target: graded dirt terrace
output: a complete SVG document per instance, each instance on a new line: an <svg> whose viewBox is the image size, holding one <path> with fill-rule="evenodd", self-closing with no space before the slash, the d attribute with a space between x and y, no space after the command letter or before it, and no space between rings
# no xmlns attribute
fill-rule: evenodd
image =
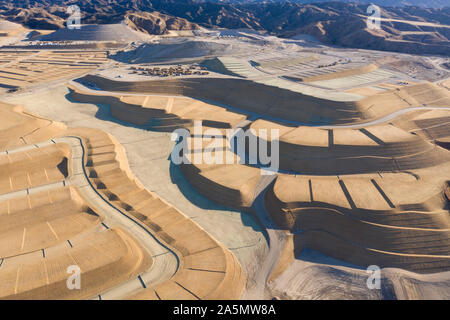
<svg viewBox="0 0 450 320"><path fill-rule="evenodd" d="M0 167L3 175L0 181L0 192L5 193L10 193L31 188L35 188L43 185L50 184L65 180L68 176L68 158L70 150L66 145L60 144L56 144L40 148L28 150L21 152L7 152L0 154Z"/></svg>
<svg viewBox="0 0 450 320"><path fill-rule="evenodd" d="M96 76L88 75L78 80L81 82L105 91L118 92L129 92L141 94L152 94L189 97L227 107L231 111L251 114L255 113L260 117L299 124L322 125L358 123L367 121L391 114L398 110L426 105L446 107L450 105L450 100L447 90L431 83L418 84L380 93L355 102L341 102L310 96L275 86L265 85L247 80L212 78L208 79L164 80L143 81L139 82L116 81Z"/></svg>
<svg viewBox="0 0 450 320"><path fill-rule="evenodd" d="M437 113L449 115L449 110L425 110L418 111L423 114L434 114L435 116L422 122L409 120L410 114L407 113L405 117L399 117L397 121L405 128L407 123L418 123L424 128L431 126L430 131L434 129L433 137L424 139L419 126L415 130L411 129L414 134L397 127L395 123L369 126L356 129L335 127L331 129L325 129L310 127L289 127L263 120L256 120L249 127L257 134L259 129L280 129L280 152L283 156L280 160L280 169L299 174L327 175L332 174L336 175L362 173L393 171L397 170L404 171L435 166L449 161L449 156L445 149L437 148L434 143L437 140L445 140L450 134L447 124L447 117L439 117Z"/></svg>
<svg viewBox="0 0 450 320"><path fill-rule="evenodd" d="M430 140L402 129L410 122L427 127L442 128L439 138L446 138L449 133L445 126L447 117L439 117L445 110L424 109L421 114L437 114L426 122L411 121L411 114L397 119L404 125L383 124L353 129L340 128L326 129L307 127L289 127L263 120L253 121L249 127L254 130L276 128L280 130L280 169L303 176L305 180L291 176L277 179L276 186L285 181L293 181L288 184L267 192L266 207L279 225L292 231L313 229L302 236L295 236L294 241L297 253L306 247L315 249L337 258L359 265L368 265L376 263L383 266L394 266L425 273L444 271L449 269L448 234L448 222L445 215L444 185L449 178L441 174L432 179L434 172L448 172L449 156L448 151L436 145ZM241 165L183 164L182 169L188 179L196 189L212 200L236 208L247 210L251 207L255 190L259 180L259 169ZM431 84L417 84L369 97L363 105L374 102L370 107L372 114L379 114L381 105L386 108L402 102L396 109L409 108L416 105L446 107L450 101L448 91ZM367 222L363 219L364 228L353 224L355 215L369 216L369 212L385 212L385 217L406 216L405 225L375 217ZM415 221L422 218L435 216L442 223L429 230L423 230L421 225L417 226ZM325 214L329 211L331 216L325 219L334 227L333 233L322 224L324 236L315 224L316 219L321 220L319 213ZM299 198L283 200L283 190L296 190ZM341 239L345 228L363 230L361 234L352 232L350 239ZM103 80L116 90L133 85ZM374 239L384 232L389 234L384 241ZM350 223L340 231L335 225ZM136 84L137 91L149 89ZM342 250L330 243L341 243ZM312 219L310 228L307 221L302 216ZM192 151L204 153L204 144L201 149ZM315 180L308 179L308 175L315 175ZM300 190L311 190L309 195ZM152 83L150 88L160 88ZM405 215L412 210L418 217L413 214Z"/></svg>
<svg viewBox="0 0 450 320"><path fill-rule="evenodd" d="M71 100L78 102L104 104L109 104L111 115L119 120L142 126L153 131L167 131L171 132L179 128L189 129L194 135L194 122L197 121L202 124L204 131L213 128L220 130L225 137L225 129L234 128L246 119L245 115L228 111L224 108L187 98L156 96L107 96L82 93L82 89L69 87L71 91L69 96ZM181 169L190 183L204 195L215 202L241 210L248 210L253 200L252 191L259 179L259 169L237 165L238 160L235 155L224 149L223 151L233 158L234 165L225 164L211 165L197 165L185 164L181 165ZM192 149L192 153L184 156L194 156L194 152L203 152L203 150L194 150L195 140L203 138L192 136L188 142ZM220 179L226 176L226 181ZM218 178L219 184L214 183ZM225 144L226 138L221 142ZM202 148L207 147L203 143Z"/></svg>
<svg viewBox="0 0 450 320"><path fill-rule="evenodd" d="M448 237L447 230L449 223L445 218L445 201L442 197L444 184L450 178L440 175L438 181L430 176L433 172L448 171L449 156L447 151L416 135L390 124L377 125L358 129L324 129L309 127L289 127L262 120L251 122L250 130L276 128L280 130L280 168L303 176L314 174L317 178L309 180L281 174L275 186L286 180L293 183L268 192L266 205L274 220L283 227L293 231L310 227L302 217L311 210L311 238L296 236L294 240L297 252L306 247L316 249L334 257L360 265L368 265L375 262L383 266L398 266L402 268L426 273L448 270ZM241 165L183 164L182 169L188 179L196 189L214 201L238 208L248 210L252 204L255 190L259 180L259 169ZM447 106L449 97L447 92L428 83L394 90L380 96L404 101L404 109L425 101L438 106ZM385 212L384 219L403 215L408 218L401 225L395 217L393 221L375 219L362 222L368 229L351 225L360 209L367 220L370 212ZM404 213L412 210L420 212L431 211L422 217L434 217L443 223L428 231L416 225L422 218ZM324 213L328 211L338 213L327 218L334 231L325 230L327 237L321 237L312 217L320 220L319 211ZM346 233L345 228L364 230L361 234L353 232L354 240L344 239L345 245L342 250L332 246L331 242ZM294 197L289 201L280 200L283 190L296 190L299 198ZM338 231L333 217L346 221L346 216L351 216L348 226ZM383 233L384 228L389 235L381 242L372 239ZM307 210L296 209L298 204L313 200L313 204L305 204ZM422 112L446 112L427 108ZM435 125L445 118L435 117ZM303 193L302 189L311 190L309 195ZM408 123L410 117L406 116L402 123ZM316 202L326 204L314 208ZM318 244L314 242L319 237L322 242ZM345 250L358 253L344 254ZM330 189L321 196L320 191ZM422 243L428 238L426 248ZM191 137L192 141L201 137ZM434 244L428 249L431 240ZM353 248L349 243L356 242ZM345 214L342 210L350 212Z"/></svg>
<svg viewBox="0 0 450 320"><path fill-rule="evenodd" d="M0 201L2 226L2 242L1 256L5 258L28 253L57 245L67 239L71 239L79 234L86 232L99 225L101 218L89 208L78 193L75 188L68 188L60 187L52 190L38 192L30 195L7 199Z"/></svg>
<svg viewBox="0 0 450 320"><path fill-rule="evenodd" d="M87 103L106 104L110 106L110 111L112 116L120 120L137 125L146 127L151 130L158 131L171 132L178 128L191 128L194 124L194 120L200 120L203 124L223 128L231 128L246 119L246 115L237 114L220 107L192 99L180 97L148 96L118 96L96 95L91 92L83 92L83 90L73 86L68 86L71 91L69 97L73 100L78 102Z"/></svg>
<svg viewBox="0 0 450 320"><path fill-rule="evenodd" d="M101 214L81 196L76 186L70 187L73 176L73 151L68 145L48 140L48 135L55 137L60 135L66 130L62 124L54 126L53 130L47 130L53 122L43 120L10 105L3 105L1 111L2 117L10 127L3 130L8 130L11 141L21 141L19 145L4 145L1 156L2 168L2 179L6 179L0 194L1 217L4 231L1 238L1 298L6 299L58 299L89 298L108 287L116 285L137 275L151 265L152 259L133 238L119 228L106 228ZM66 269L72 265L77 265L81 270L83 290L68 290L66 283L68 275ZM33 129L31 136L34 144L28 144L29 139L26 124L30 124Z"/></svg>
<svg viewBox="0 0 450 320"><path fill-rule="evenodd" d="M96 51L86 50L78 51L44 50L40 51L36 50L0 50L0 59L4 62L0 66L0 87L12 89L17 89L48 82L80 76L95 69L107 61L106 51Z"/></svg>
<svg viewBox="0 0 450 320"><path fill-rule="evenodd" d="M355 129L334 127L327 129L308 127L290 127L262 120L254 121L250 126L256 134L260 128L276 128L280 130L280 168L292 174L280 174L266 193L266 208L278 225L295 233L293 240L296 254L307 248L320 251L329 256L363 266L374 264L382 266L396 267L421 273L449 271L449 221L447 210L448 203L445 194L449 179L449 152L438 144L450 138L448 119L450 110L423 108L422 110L409 112L395 119L392 123L368 126Z"/></svg>
<svg viewBox="0 0 450 320"><path fill-rule="evenodd" d="M49 34L40 37L40 41L99 41L130 42L144 40L150 37L145 34L131 29L125 24L119 24L115 24L93 25L83 24L75 33L72 29L64 28L59 29Z"/></svg>
<svg viewBox="0 0 450 320"><path fill-rule="evenodd" d="M218 243L194 222L177 210L143 188L140 183L134 180L127 164L125 155L121 148L111 136L98 130L88 129L74 129L71 134L75 133L85 139L88 151L86 164L89 177L99 191L114 205L124 210L147 227L164 243L173 249L180 260L178 269L174 277L156 286L149 287L134 298L159 299L173 299L182 297L186 299L229 299L241 296L245 285L245 276L242 272L240 265L229 251Z"/></svg>
<svg viewBox="0 0 450 320"><path fill-rule="evenodd" d="M201 41L185 39L130 43L125 50L85 49L105 42L67 42L63 39L65 30L52 36L61 36L62 42L38 42L26 48L0 50L0 100L10 102L0 104L0 231L0 299L271 299L301 299L354 298L381 299L448 298L450 279L450 220L448 214L450 182L450 97L448 81L426 82L424 77L413 78L382 60L382 53L329 48L318 44L305 49L294 41L255 34L222 41L219 36L198 35ZM279 129L280 168L266 177L258 164L245 164L227 144L227 129L241 128L258 142L273 142L258 130ZM139 62L138 69L188 64L211 71L207 77L176 76L154 79L145 74L132 74ZM193 148L182 156L203 161L175 164L172 150L177 147L174 130L187 129L186 143ZM75 292L66 289L67 266L80 266L83 290ZM382 267L382 290L368 290L366 267L374 264ZM110 36L115 27L87 28L83 37ZM204 161L214 155L233 161L229 164ZM422 60L441 65L444 60L426 56ZM398 55L391 59L405 62L410 56ZM86 48L65 50L66 45ZM253 156L247 143L246 158ZM202 124L202 131L196 131L196 124ZM218 146L209 145L213 137Z"/></svg>
<svg viewBox="0 0 450 320"><path fill-rule="evenodd" d="M447 154L422 136L409 133L403 129L419 114L425 119L437 119L435 124L446 124L438 119L445 115L446 110L431 110L412 111L396 119L400 126L382 124L368 127L364 130L340 128L329 129L285 126L263 120L250 121L249 128L280 128L282 143L290 143L289 148L283 149L282 154L289 154L305 147L321 150L316 156L332 157L341 152L335 148L341 146L356 158L368 150L374 154L381 153L383 148L392 152L391 157L411 155L424 151L438 154L423 168L419 165L412 173L399 171L392 167L384 167L383 171L364 174L358 173L358 166L351 164L346 167L354 170L352 175L311 177L314 181L314 199L313 206L322 201L332 208L338 206L343 213L335 215L338 220L331 225L343 225L336 232L347 234L346 228L354 228L353 224L360 223L367 227L367 236L361 245L367 246L362 252L349 256L338 248L339 242L333 238L321 246L315 242L319 234L302 238L297 236L287 242L287 260L280 260L275 279L295 262L294 254L307 248L313 248L344 260L363 265L374 260L390 265L397 265L407 269L428 273L446 270L446 231L448 226L443 205L441 182L448 178L441 176L436 183L433 173L448 170ZM221 130L238 125L246 118L221 107L181 97L147 96L120 94L116 96L107 93L93 94L92 90L85 92L75 85L68 96L73 103L79 100L85 103L108 104L112 115L126 123L147 124L160 123L152 119L173 118L167 111L176 116L172 129L183 127L191 130L193 120L210 120L209 112L202 113L192 112L192 106L200 106L211 112L211 118L216 110L230 115L219 119L233 119L223 123L213 122L208 124ZM255 191L260 180L260 169L253 167L237 164L233 165L184 165L180 167L192 186L211 200L248 211L253 203ZM114 160L113 149L100 138L99 146L93 145L87 160L87 169L93 173L91 179L103 195L113 203L160 234L168 241L173 241L165 235L164 222L155 223L139 203L146 194L139 185L129 184L125 174L121 174ZM274 205L269 201L273 194L269 188L266 194L267 208L272 217L284 229L294 231L306 221L305 215L294 214L299 201L310 202L311 198L296 181L305 180L280 173L275 186L282 177L297 179L293 184L280 190L298 190L299 198L293 197L292 213L286 213L284 204L280 206L277 193ZM156 298L161 294L171 299L167 292L180 287L169 281L166 287L155 287L137 294L136 298ZM379 232L387 232L389 241L375 241ZM431 238L434 245L426 250L423 245L425 238ZM350 196L348 199L338 179L342 179ZM405 144L406 148L397 151L393 146L399 143ZM336 247L330 254L325 248L335 243ZM285 223L286 217L294 217L292 225ZM149 130L161 131L159 127L147 126ZM409 236L397 244L397 239L403 239L403 231ZM191 298L196 296L183 295L183 291L177 291L180 295ZM441 130L441 139L449 135ZM326 206L321 205L318 210L325 211ZM192 142L201 137L191 137ZM332 187L335 192L325 191ZM334 222L333 214L328 219ZM325 272L324 277L333 277ZM163 217L156 215L155 221ZM357 216L359 220L347 218ZM173 108L178 102L180 108ZM98 155L94 148L100 148ZM420 207L416 202L424 202ZM329 140L331 130L333 139ZM203 291L194 291L196 295ZM314 218L310 223L314 226Z"/></svg>
<svg viewBox="0 0 450 320"><path fill-rule="evenodd" d="M175 298L206 299L210 298L223 299L240 297L245 285L245 276L232 253L218 243L194 222L172 207L147 191L134 179L128 167L125 154L113 138L99 130L89 129L66 129L61 124L51 140L35 138L32 146L22 139L23 144L17 149L9 148L0 156L5 170L9 175L10 188L2 189L0 196L0 218L7 230L0 238L2 299L60 299L91 298L115 286L120 293L120 285L138 276L141 282L147 279L148 270L152 270L152 255L132 236L114 223L109 213L88 195L88 190L126 216L166 246L177 256L174 275L156 285L131 291L124 289L124 297L168 299ZM1 112L17 123L35 123L42 119L5 104ZM76 264L81 270L82 290L68 290L66 286L66 268ZM91 180L92 187L80 186L76 174L80 167L76 161L82 161L87 179ZM59 144L53 141L67 141L61 136L79 137L82 144L78 147ZM25 132L18 130L10 133L20 139ZM52 169L64 172L62 176L50 175ZM19 173L25 176L24 184L18 184ZM54 185L53 181L65 178L62 185Z"/></svg>
<svg viewBox="0 0 450 320"><path fill-rule="evenodd" d="M320 75L301 78L300 80L304 82L315 82L322 81L331 80L358 75L369 73L378 69L377 65L371 64L368 65L362 66L357 68L345 69L341 71L336 71Z"/></svg>
<svg viewBox="0 0 450 320"><path fill-rule="evenodd" d="M297 173L291 175L280 173L276 181L266 193L266 207L275 222L281 227L294 232L301 230L300 234L294 236L294 252L298 253L307 248L314 249L341 260L364 266L375 264L382 266L397 267L422 273L430 273L448 271L450 267L449 242L450 221L446 212L447 201L444 196L450 176L442 173L450 171L448 151L392 126L367 127L380 135L386 143L376 144L359 130L343 129L333 129L343 148L339 150L339 145L328 146L328 131L323 133L324 147L314 147L321 151L311 155L315 151L299 144L286 148L280 148L280 156L291 157L296 147L304 156L288 162L296 164ZM194 187L210 199L232 207L250 209L254 200L254 194L260 179L260 169L239 164L230 165L210 164L182 164L182 170ZM297 128L298 133L290 133L291 137L301 138L297 143L307 140L309 144L322 144L299 133L308 129L320 131L314 128ZM380 161L372 163L365 158L371 147L381 153L383 149L388 162L380 155L371 156ZM253 123L258 128L270 128L275 125L261 124L259 120ZM408 142L415 142L416 149L408 147ZM204 144L200 153L204 153L209 144ZM402 150L398 144L407 142ZM423 158L417 158L415 154L424 154ZM351 138L360 135L359 141ZM191 140L202 138L195 135ZM193 154L200 152L194 148ZM339 151L343 159L339 161ZM231 151L222 149L225 154ZM346 138L349 146L345 148ZM389 142L396 146L390 148Z"/></svg>

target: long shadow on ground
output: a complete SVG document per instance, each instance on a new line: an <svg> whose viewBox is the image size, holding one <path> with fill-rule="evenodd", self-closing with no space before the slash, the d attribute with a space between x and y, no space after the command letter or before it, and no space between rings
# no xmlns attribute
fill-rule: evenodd
<svg viewBox="0 0 450 320"><path fill-rule="evenodd" d="M185 177L181 171L180 167L176 165L171 161L170 166L170 175L172 183L176 184L181 192L185 197L187 199L196 206L206 210L215 210L230 211L234 212L239 213L242 221L243 225L251 227L254 231L258 232L262 232L268 243L269 243L269 239L266 231L256 220L250 213L245 212L223 206L212 201L201 194L195 189ZM168 160L170 161L170 156Z"/></svg>
<svg viewBox="0 0 450 320"><path fill-rule="evenodd" d="M262 233L269 244L267 232L250 213L247 213L230 208L219 205L200 194L187 180L182 173L180 168L171 161L170 156L168 160L170 163L170 175L172 183L176 184L180 191L186 199L199 208L207 210L232 211L240 214L241 221L244 226L251 227L253 231ZM96 118L105 121L113 122L126 127L130 127L147 131L153 132L146 127L119 120L111 115L110 106L106 104L85 103L74 100L70 98L70 91L64 96L67 100L73 103L95 105L98 109L95 115Z"/></svg>

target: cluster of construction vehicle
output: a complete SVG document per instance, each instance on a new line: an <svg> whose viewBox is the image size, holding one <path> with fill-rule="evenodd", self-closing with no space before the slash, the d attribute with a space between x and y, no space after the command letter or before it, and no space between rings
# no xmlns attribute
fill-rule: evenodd
<svg viewBox="0 0 450 320"><path fill-rule="evenodd" d="M132 73L143 75L155 76L164 77L174 76L191 75L208 75L209 73L206 67L202 67L197 65L193 65L186 67L181 66L183 65L178 65L175 67L171 66L165 67L131 67Z"/></svg>

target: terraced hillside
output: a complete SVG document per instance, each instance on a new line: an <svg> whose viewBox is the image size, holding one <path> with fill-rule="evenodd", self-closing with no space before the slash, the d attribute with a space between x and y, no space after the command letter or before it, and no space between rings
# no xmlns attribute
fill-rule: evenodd
<svg viewBox="0 0 450 320"><path fill-rule="evenodd" d="M279 128L281 132L280 145L280 166L282 170L265 195L265 205L273 220L283 229L293 233L293 250L297 254L307 248L317 250L329 256L363 266L375 264L384 267L395 267L422 273L449 271L449 236L448 201L445 195L450 179L448 175L450 160L448 151L416 135L405 131L393 125L381 125L358 129L323 129L303 127L292 128L257 120L250 125L250 129ZM235 163L237 164L182 164L182 171L197 190L212 200L232 207L249 209L253 206L260 179L259 168ZM435 117L433 122L442 124L441 137L448 138L450 133L443 117ZM205 143L200 149L193 148L192 154L210 154L210 147ZM215 152L231 153L232 151L218 147ZM432 116L435 110L424 111ZM202 138L196 134L191 140ZM290 144L284 144L289 138Z"/></svg>
<svg viewBox="0 0 450 320"><path fill-rule="evenodd" d="M209 79L164 80L142 81L138 82L116 81L96 76L88 75L78 80L83 83L94 86L104 91L183 96L205 101L228 107L232 111L243 112L256 115L270 120L292 123L296 125L318 125L360 123L386 116L402 109L426 105L446 107L450 105L450 101L447 90L431 83L425 83L394 89L354 101L338 101L312 96L277 86L276 83L268 82L264 84L246 80L213 78Z"/></svg>
<svg viewBox="0 0 450 320"><path fill-rule="evenodd" d="M280 172L265 194L265 207L274 221L282 229L293 233L293 251L297 254L307 248L317 250L329 256L361 266L378 265L382 267L395 267L420 273L435 273L450 270L448 200L446 194L450 178L449 173L450 155L446 149L434 144L434 140L415 134L414 129L409 132L392 124L375 125L356 129L339 128L325 129L306 127L290 127L257 119L247 127L255 133L260 129L276 128L280 130ZM254 197L259 187L259 169L248 165L184 164L183 171L196 189L215 201L235 207L244 207L248 209L254 205ZM445 140L450 136L445 115L449 110L422 110L420 117L434 124L440 139ZM403 117L399 117L397 121L404 127L409 123L415 129L415 117L408 113ZM206 154L210 152L206 145L201 148L201 153ZM196 135L192 140L201 138ZM194 148L193 153L200 152Z"/></svg>
<svg viewBox="0 0 450 320"><path fill-rule="evenodd" d="M446 120L448 111L432 109L448 107L449 100L448 91L431 84L420 84L379 94L357 102L360 107L370 109L371 119L393 111L416 106L425 106L421 111L413 109L390 124L371 125L355 128L287 126L263 120L253 121L248 128L252 130L275 128L280 129L280 168L284 170L266 194L266 206L272 217L281 227L294 232L294 249L296 253L306 248L318 250L336 258L364 266L375 264L385 267L397 267L422 273L431 273L449 270L449 244L447 202L444 193L450 178L442 173L449 172L449 152L434 143L435 139L414 131L435 130L433 137L446 140L450 134ZM215 201L240 208L250 208L259 179L258 169L240 165L189 164L182 166L184 174L198 190ZM104 81L101 85L112 85L109 89L117 91L125 87L136 92L152 92L163 93L156 84L137 85Z"/></svg>
<svg viewBox="0 0 450 320"><path fill-rule="evenodd" d="M245 115L231 112L223 108L200 101L187 98L179 97L149 96L134 96L126 95L120 96L98 95L94 93L89 93L79 88L69 85L70 91L70 99L79 102L87 103L106 104L110 106L110 111L112 116L120 120L148 128L155 131L164 131L171 132L178 128L192 128L195 120L201 120L203 124L223 128L230 128L234 126L245 119Z"/></svg>
<svg viewBox="0 0 450 320"><path fill-rule="evenodd" d="M416 57L327 47L309 39L282 39L249 30L200 30L190 33L196 40L152 37L152 42L140 43L140 38L115 52L122 43L96 42L96 35L115 41L111 31L123 29L123 25L87 27L74 43L66 42L66 29L52 35L55 43L24 42L0 50L0 97L13 104L0 103L0 299L271 299L348 297L378 299L448 296L450 265L450 222L449 218L450 180L450 94L444 57ZM371 264L383 268L383 290L367 290L365 268ZM69 290L66 281L75 265L81 272L81 290ZM264 167L261 146L269 143L270 156L280 159L276 167ZM230 144L237 130L245 134L243 149ZM189 149L174 153L183 141Z"/></svg>
<svg viewBox="0 0 450 320"><path fill-rule="evenodd" d="M0 240L0 299L81 299L104 298L169 299L222 299L239 298L245 286L245 275L233 254L215 240L196 223L147 190L134 178L128 166L125 154L114 138L97 129L71 129L24 112L20 108L4 104L0 110L2 121L0 128L9 134L1 147L0 162L1 167L0 216L3 231ZM81 290L70 290L66 282L74 265L81 271Z"/></svg>
<svg viewBox="0 0 450 320"><path fill-rule="evenodd" d="M345 128L336 128L324 129L309 127L288 127L262 120L257 120L251 124L250 129L257 133L259 129L275 128L280 130L280 154L284 155L280 160L280 169L301 174L332 175L393 171L408 171L416 169L433 167L449 161L448 151L436 147L433 141L428 141L417 135L403 130L391 124L375 125L364 128L355 129ZM437 116L435 124L441 124L440 129L441 134L446 137L450 134L448 126L440 122L446 119ZM448 115L448 111L434 110L423 110L424 114L439 111ZM436 131L439 126L433 127Z"/></svg>
<svg viewBox="0 0 450 320"><path fill-rule="evenodd" d="M62 51L56 50L52 51L42 50L23 50L19 51L15 50L6 50L2 49L0 52L0 58L1 62L0 69L0 87L4 88L17 90L17 89L34 85L80 76L88 72L93 70L107 61L106 55L106 51L91 51L87 50L79 51Z"/></svg>
<svg viewBox="0 0 450 320"><path fill-rule="evenodd" d="M396 267L421 273L433 273L450 270L448 201L445 195L450 178L448 174L450 160L448 151L394 126L374 126L362 129L338 129L328 130L301 127L294 129L287 127L282 130L280 151L282 171L266 193L265 205L272 218L281 228L294 233L294 252L298 253L307 248L317 250L335 258L363 266L375 264L384 267ZM260 178L259 168L238 164L182 164L182 171L197 190L212 200L232 207L248 209L252 206ZM258 120L251 125L250 129L277 127L281 126ZM289 147L283 146L283 141L289 137L298 139ZM199 152L207 155L211 152L205 143ZM195 156L200 150L194 148L191 153ZM295 172L286 164L295 165ZM232 152L224 148L224 154ZM202 138L197 135L190 140ZM296 158L289 158L296 152ZM447 129L446 138L450 134Z"/></svg>
<svg viewBox="0 0 450 320"><path fill-rule="evenodd" d="M234 256L194 222L177 210L143 188L138 181L132 178L131 173L127 167L125 155L115 141L108 134L95 130L82 129L73 131L86 140L87 152L87 173L98 191L111 203L146 226L160 241L167 244L176 254L179 260L177 271L173 277L157 285L150 287L134 296L135 298L156 299L228 299L241 296L245 283L245 276Z"/></svg>

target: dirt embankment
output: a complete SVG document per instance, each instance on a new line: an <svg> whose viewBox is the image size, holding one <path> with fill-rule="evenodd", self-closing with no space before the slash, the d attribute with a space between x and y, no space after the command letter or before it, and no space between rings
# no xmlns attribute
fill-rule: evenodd
<svg viewBox="0 0 450 320"><path fill-rule="evenodd" d="M385 116L401 109L425 105L450 106L450 97L448 91L432 83L419 84L393 90L368 97L356 102L340 102L318 98L276 87L256 83L252 81L236 79L223 79L217 78L201 79L195 78L187 80L161 80L136 82L116 81L93 75L88 75L79 79L83 83L93 85L105 91L124 92L185 96L197 99L231 107L244 112L256 113L277 119L302 123L329 125L330 124L344 124L364 122Z"/></svg>

